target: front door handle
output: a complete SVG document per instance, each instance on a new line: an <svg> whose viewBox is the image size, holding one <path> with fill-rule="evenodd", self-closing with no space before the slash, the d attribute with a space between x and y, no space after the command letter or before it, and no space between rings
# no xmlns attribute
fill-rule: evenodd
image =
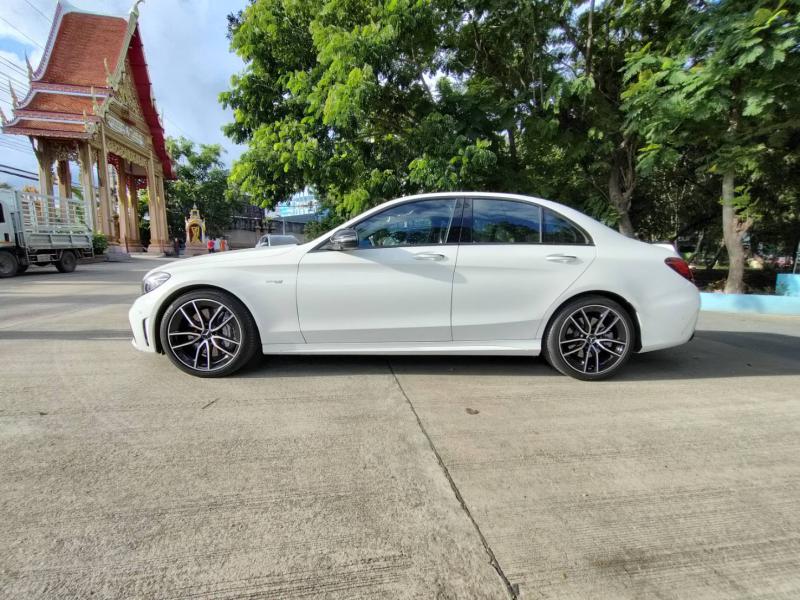
<svg viewBox="0 0 800 600"><path fill-rule="evenodd" d="M573 255L557 254L546 255L546 260L553 262L570 263L578 261L578 257Z"/></svg>
<svg viewBox="0 0 800 600"><path fill-rule="evenodd" d="M444 254L434 253L419 253L413 255L414 259L417 260L440 261L446 258Z"/></svg>

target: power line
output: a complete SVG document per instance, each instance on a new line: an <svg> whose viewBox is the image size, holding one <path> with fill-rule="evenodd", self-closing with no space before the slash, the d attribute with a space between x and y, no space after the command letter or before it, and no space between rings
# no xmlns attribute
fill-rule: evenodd
<svg viewBox="0 0 800 600"><path fill-rule="evenodd" d="M10 144L4 140L0 142L0 146L11 149L16 149L27 152L32 152L32 148L28 146L21 145L15 144Z"/></svg>
<svg viewBox="0 0 800 600"><path fill-rule="evenodd" d="M0 62L5 64L9 67L19 72L19 74L23 75L27 77L27 72L23 68L9 60L4 57L0 56Z"/></svg>
<svg viewBox="0 0 800 600"><path fill-rule="evenodd" d="M52 19L41 10L29 0L24 0L24 1L49 22L52 23Z"/></svg>
<svg viewBox="0 0 800 600"><path fill-rule="evenodd" d="M37 175L37 173L29 170L25 169L18 168L11 165L0 163L0 167L4 168L11 169L22 172L23 173L31 175Z"/></svg>
<svg viewBox="0 0 800 600"><path fill-rule="evenodd" d="M23 80L19 79L17 75L0 70L0 74L6 79L10 79L14 83L18 85L27 89L29 84Z"/></svg>
<svg viewBox="0 0 800 600"><path fill-rule="evenodd" d="M15 148L12 148L10 147L6 149L13 151L16 151L22 154L29 154L26 151Z"/></svg>
<svg viewBox="0 0 800 600"><path fill-rule="evenodd" d="M17 173L4 169L0 166L0 173L4 173L17 177L33 181L38 181L39 178L21 174Z"/></svg>
<svg viewBox="0 0 800 600"><path fill-rule="evenodd" d="M4 17L0 16L0 21L2 21L20 34L40 48L44 50L44 46L43 46L35 40L23 32L7 20Z"/></svg>

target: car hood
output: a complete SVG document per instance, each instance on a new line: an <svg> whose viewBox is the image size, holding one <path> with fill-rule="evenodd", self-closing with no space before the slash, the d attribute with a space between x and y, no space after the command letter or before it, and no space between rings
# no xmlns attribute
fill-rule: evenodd
<svg viewBox="0 0 800 600"><path fill-rule="evenodd" d="M288 254L297 250L300 246L292 245L254 248L206 254L177 260L152 269L146 276L156 272L176 273L185 270L209 267L218 267L231 266L248 263L252 260L256 260L260 263L269 264L270 259Z"/></svg>

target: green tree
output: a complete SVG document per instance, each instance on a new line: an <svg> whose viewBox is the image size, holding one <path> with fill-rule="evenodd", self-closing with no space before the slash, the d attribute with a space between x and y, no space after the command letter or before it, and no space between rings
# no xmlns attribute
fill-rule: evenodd
<svg viewBox="0 0 800 600"><path fill-rule="evenodd" d="M661 164L674 162L690 148L701 146L707 149L706 168L718 177L721 188L722 232L730 263L725 292L742 293L745 258L744 239L764 211L763 197L753 196L754 187L765 177L765 167L782 160L787 142L800 128L799 109L800 85L796 74L800 68L800 5L797 1L775 0L727 0L715 3L688 5L682 17L690 34L674 40L664 51L656 51L649 44L628 54L625 74L628 85L625 95L629 130L641 136L644 142L638 162L646 172Z"/></svg>
<svg viewBox="0 0 800 600"><path fill-rule="evenodd" d="M169 138L167 142L168 151L176 164L176 180L165 182L168 222L171 236L182 236L184 231L184 220L192 207L196 205L206 222L207 232L211 235L220 235L222 231L230 226L231 218L242 203L238 196L229 190L228 181L229 173L221 161L221 147L215 144L211 145L201 144L198 151L193 142L182 137L177 139Z"/></svg>

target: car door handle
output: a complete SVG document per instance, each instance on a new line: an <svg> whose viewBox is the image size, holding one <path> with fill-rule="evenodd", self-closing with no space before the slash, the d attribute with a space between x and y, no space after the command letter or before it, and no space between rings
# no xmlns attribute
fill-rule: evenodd
<svg viewBox="0 0 800 600"><path fill-rule="evenodd" d="M434 253L419 253L413 255L414 259L417 260L440 261L446 258L444 254Z"/></svg>
<svg viewBox="0 0 800 600"><path fill-rule="evenodd" d="M546 260L553 262L569 263L578 261L578 257L573 255L557 254L546 255Z"/></svg>

